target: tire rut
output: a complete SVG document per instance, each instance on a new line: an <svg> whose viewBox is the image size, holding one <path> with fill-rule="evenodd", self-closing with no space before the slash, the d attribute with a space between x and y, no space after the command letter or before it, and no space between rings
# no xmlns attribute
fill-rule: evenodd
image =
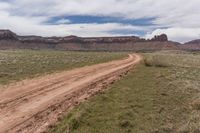
<svg viewBox="0 0 200 133"><path fill-rule="evenodd" d="M62 112L68 108L74 105L74 101L82 98L80 97L90 97L89 91L93 91L95 92L99 90L95 86L102 85L103 82L110 84L106 79L112 79L119 77L119 75L125 71L129 70L130 67L138 63L141 59L141 57L135 54L133 55L129 55L129 58L122 60L91 66L86 67L65 72L56 74L49 75L36 79L28 81L23 84L15 85L11 87L6 91L0 95L0 132L20 132L25 131L30 124L31 123L27 121L33 121L32 127L38 127L37 122L42 121L44 125L45 120L40 119L36 119L35 117L45 112L49 112L43 116L39 116L42 118L51 116L57 118L59 113L58 112L59 110ZM59 109L60 105L61 107L63 103L67 104L65 109ZM54 108L57 113L52 113L55 112L51 110L55 106L59 108ZM47 122L51 123L51 120L47 120ZM94 88L90 88L93 84ZM19 93L22 89L23 93ZM13 97L9 97L16 93ZM13 130L17 128L19 130ZM111 83L114 82L110 80ZM24 128L19 128L21 126Z"/></svg>

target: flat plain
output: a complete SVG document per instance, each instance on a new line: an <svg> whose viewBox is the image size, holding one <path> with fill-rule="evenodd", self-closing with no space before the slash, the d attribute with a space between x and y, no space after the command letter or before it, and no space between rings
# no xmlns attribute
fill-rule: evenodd
<svg viewBox="0 0 200 133"><path fill-rule="evenodd" d="M200 117L199 113L200 107L200 53L194 53L178 51L164 51L162 52L148 53L142 54L144 58L144 62L131 71L130 71L128 75L118 82L115 83L103 93L92 98L87 102L81 104L74 109L52 128L49 132L54 133L61 133L67 131L74 133L128 133L200 133Z"/></svg>
<svg viewBox="0 0 200 133"><path fill-rule="evenodd" d="M200 109L200 52L170 51L158 51L160 52L146 53L140 53L144 60L138 65L132 68L127 75L123 77L118 82L108 81L104 76L104 80L96 82L96 83L104 85L106 81L108 82L107 89L99 92L91 97L89 96L85 102L76 105L76 101L67 101L75 106L70 112L63 110L63 115L58 120L55 125L50 125L49 133L61 133L65 132L80 133L108 133L112 132L119 133L130 133L134 132L139 133L200 133L200 117L199 113ZM8 50L4 51L0 51L0 84L5 85L22 80L35 78L48 76L48 74L57 73L72 69L121 59L125 59L127 57L127 53L113 52L73 52L59 51L43 50L39 51L29 50ZM60 81L61 79L66 82L62 88L64 91L66 86L71 85L62 78L57 78L56 80ZM113 62L114 67L111 64L107 66L110 70L118 66L119 65ZM93 70L86 67L75 70L74 72L84 69L86 74L88 70ZM90 87L81 96L91 93ZM96 70L94 65L94 72L102 73L100 69ZM31 102L23 99L21 104ZM71 81L75 78L72 73ZM76 80L82 80L86 77L81 78ZM33 101L35 97L31 95ZM91 87L99 88L92 85ZM44 90L49 89L47 86ZM102 66L102 71L104 67L101 65L98 67ZM114 77L115 74L109 76ZM57 109L59 111L60 104ZM80 74L85 72L78 73Z"/></svg>
<svg viewBox="0 0 200 133"><path fill-rule="evenodd" d="M34 50L1 50L0 53L0 85L3 85L22 80L27 78L31 78L46 74L50 74L51 73L65 70L69 70L75 68L92 65L118 59L122 59L122 58L127 56L128 55L124 53L102 52L68 52L64 51L42 50L38 50L40 51Z"/></svg>
<svg viewBox="0 0 200 133"><path fill-rule="evenodd" d="M45 131L51 126L59 119L61 115L75 106L79 103L84 101L90 97L97 94L99 92L104 88L120 78L121 77L134 66L141 61L141 56L134 54L129 54L126 58L122 58L119 53L108 53L115 57L112 61L102 63L78 68L72 70L62 71L37 77L31 79L27 79L10 85L7 85L0 89L0 132L19 132L40 133ZM105 53L97 53L99 54L103 54L106 56L103 61L112 59ZM92 58L95 58L95 54L91 53ZM117 60L116 55L117 55L121 58ZM77 60L82 57L79 56L79 58L75 58ZM81 53L73 53L76 55ZM90 62L87 61L87 66ZM40 62L37 63L41 64Z"/></svg>

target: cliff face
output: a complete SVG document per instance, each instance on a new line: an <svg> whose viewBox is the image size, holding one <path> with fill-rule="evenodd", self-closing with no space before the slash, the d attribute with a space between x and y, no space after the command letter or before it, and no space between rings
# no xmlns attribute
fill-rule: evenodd
<svg viewBox="0 0 200 133"><path fill-rule="evenodd" d="M177 50L181 48L179 43L168 41L167 35L163 34L159 36L156 36L150 40L148 40L134 36L124 37L123 36L119 37L96 37L84 38L75 36L59 37L51 37L29 36L19 36L12 32L8 30L0 30L0 49L47 49L68 50L83 50L88 51L86 50L95 51L145 51L166 50Z"/></svg>

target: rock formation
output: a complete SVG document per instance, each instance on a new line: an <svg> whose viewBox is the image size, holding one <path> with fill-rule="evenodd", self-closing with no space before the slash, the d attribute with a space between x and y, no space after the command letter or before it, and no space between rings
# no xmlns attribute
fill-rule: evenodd
<svg viewBox="0 0 200 133"><path fill-rule="evenodd" d="M84 51L145 51L166 50L200 50L200 47L199 40L193 41L186 44L181 44L176 42L168 41L168 37L164 34L156 36L152 39L148 40L134 36L130 36L108 37L90 37L84 38L75 36L57 37L52 37L30 36L19 36L9 30L0 30L0 49L48 49L63 50Z"/></svg>
<svg viewBox="0 0 200 133"><path fill-rule="evenodd" d="M166 34L160 34L162 35L153 36L155 37L150 40L152 41L159 41L163 42L168 41L168 38Z"/></svg>

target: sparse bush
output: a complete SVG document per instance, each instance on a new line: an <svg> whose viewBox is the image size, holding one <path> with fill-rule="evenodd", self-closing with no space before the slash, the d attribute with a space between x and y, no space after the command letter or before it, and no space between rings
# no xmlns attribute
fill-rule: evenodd
<svg viewBox="0 0 200 133"><path fill-rule="evenodd" d="M145 58L144 61L145 65L148 66L153 66L153 63L151 59L149 59Z"/></svg>
<svg viewBox="0 0 200 133"><path fill-rule="evenodd" d="M143 54L145 55L145 59L144 62L146 66L164 67L170 67L174 66L177 67L195 67L200 68L200 56L198 55L188 54L190 53L186 54L180 54L170 53L172 54L168 53L154 53L152 54Z"/></svg>
<svg viewBox="0 0 200 133"><path fill-rule="evenodd" d="M145 65L148 66L163 67L167 67L171 65L167 64L168 62L167 61L162 59L163 58L159 58L159 56L149 56L151 57L146 57L144 60Z"/></svg>
<svg viewBox="0 0 200 133"><path fill-rule="evenodd" d="M196 110L200 110L200 99L193 101L191 105L192 105L192 108Z"/></svg>
<svg viewBox="0 0 200 133"><path fill-rule="evenodd" d="M73 130L78 128L80 123L79 120L79 118L73 118L71 121L70 126L70 130Z"/></svg>
<svg viewBox="0 0 200 133"><path fill-rule="evenodd" d="M132 125L130 121L128 120L124 120L119 123L120 127L125 128L132 127Z"/></svg>

